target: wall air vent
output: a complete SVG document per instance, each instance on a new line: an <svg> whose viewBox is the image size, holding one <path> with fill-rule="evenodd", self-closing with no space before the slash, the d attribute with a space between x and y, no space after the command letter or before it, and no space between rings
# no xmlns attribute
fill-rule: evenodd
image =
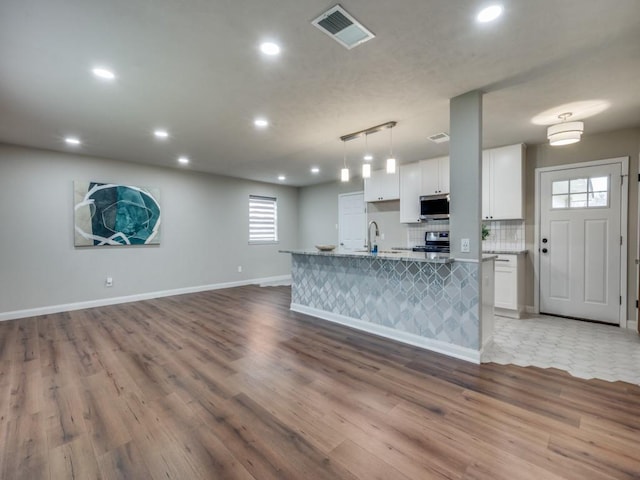
<svg viewBox="0 0 640 480"><path fill-rule="evenodd" d="M442 143L447 142L450 140L450 136L446 133L442 132L443 133L438 133L430 136L427 138L431 141L435 143Z"/></svg>
<svg viewBox="0 0 640 480"><path fill-rule="evenodd" d="M334 39L346 48L351 49L375 37L375 35L361 24L345 10L340 5L336 5L312 21L312 24Z"/></svg>

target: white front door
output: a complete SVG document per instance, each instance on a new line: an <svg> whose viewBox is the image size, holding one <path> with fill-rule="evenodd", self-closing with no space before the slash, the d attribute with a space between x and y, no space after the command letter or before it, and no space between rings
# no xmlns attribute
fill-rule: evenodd
<svg viewBox="0 0 640 480"><path fill-rule="evenodd" d="M550 314L620 324L621 297L620 272L621 264L621 184L622 166L617 163L540 172L540 312Z"/></svg>
<svg viewBox="0 0 640 480"><path fill-rule="evenodd" d="M355 192L357 193L339 194L339 242L341 248L352 250L356 250L365 248L366 240L366 206L363 192Z"/></svg>

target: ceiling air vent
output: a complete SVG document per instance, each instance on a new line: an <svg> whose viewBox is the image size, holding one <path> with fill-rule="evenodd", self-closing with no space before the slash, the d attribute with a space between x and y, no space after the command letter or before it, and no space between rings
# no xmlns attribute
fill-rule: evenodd
<svg viewBox="0 0 640 480"><path fill-rule="evenodd" d="M345 48L350 49L367 41L375 37L375 35L361 24L338 4L312 21L312 24L344 46Z"/></svg>
<svg viewBox="0 0 640 480"><path fill-rule="evenodd" d="M447 133L442 132L430 136L427 138L431 141L435 143L442 143L447 142L451 139Z"/></svg>

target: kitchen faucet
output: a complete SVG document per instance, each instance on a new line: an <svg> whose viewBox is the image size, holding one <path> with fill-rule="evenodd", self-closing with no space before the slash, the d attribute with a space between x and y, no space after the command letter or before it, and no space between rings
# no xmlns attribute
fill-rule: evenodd
<svg viewBox="0 0 640 480"><path fill-rule="evenodd" d="M367 250L370 254L372 252L371 231L371 226L374 225L375 227L375 235L374 240L379 234L379 228L377 222L373 221L370 221L367 230Z"/></svg>

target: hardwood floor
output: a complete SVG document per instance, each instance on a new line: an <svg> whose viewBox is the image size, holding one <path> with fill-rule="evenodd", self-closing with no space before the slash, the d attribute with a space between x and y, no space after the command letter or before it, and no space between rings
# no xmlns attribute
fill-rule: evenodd
<svg viewBox="0 0 640 480"><path fill-rule="evenodd" d="M372 336L289 311L290 291L287 287L260 288L252 286L37 317L0 323L0 474L2 479L332 479L543 479L640 478L640 386L576 379L561 371L488 364L478 366Z"/></svg>

